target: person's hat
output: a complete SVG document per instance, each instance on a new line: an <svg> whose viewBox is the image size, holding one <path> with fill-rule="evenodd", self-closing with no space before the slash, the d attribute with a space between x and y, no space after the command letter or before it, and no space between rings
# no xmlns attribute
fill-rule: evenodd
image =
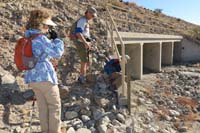
<svg viewBox="0 0 200 133"><path fill-rule="evenodd" d="M87 12L89 12L93 14L95 18L96 16L97 18L97 10L93 7L89 7L87 10Z"/></svg>
<svg viewBox="0 0 200 133"><path fill-rule="evenodd" d="M49 17L47 20L46 18L43 22L43 24L45 24L51 26L57 26L57 24L53 22Z"/></svg>

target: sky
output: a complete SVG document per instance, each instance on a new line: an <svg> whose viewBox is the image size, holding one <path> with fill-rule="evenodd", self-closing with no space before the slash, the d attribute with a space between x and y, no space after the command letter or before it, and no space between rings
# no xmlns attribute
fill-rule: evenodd
<svg viewBox="0 0 200 133"><path fill-rule="evenodd" d="M152 10L157 9L162 9L162 12L167 15L175 17L180 18L189 22L200 25L200 0L122 0L125 1L134 2L138 5Z"/></svg>

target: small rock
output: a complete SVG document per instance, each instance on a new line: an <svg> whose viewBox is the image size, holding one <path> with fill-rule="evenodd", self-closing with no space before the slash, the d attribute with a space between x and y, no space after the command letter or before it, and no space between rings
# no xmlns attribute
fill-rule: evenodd
<svg viewBox="0 0 200 133"><path fill-rule="evenodd" d="M170 116L166 115L165 118L167 121L171 121L172 119Z"/></svg>
<svg viewBox="0 0 200 133"><path fill-rule="evenodd" d="M78 133L90 133L92 132L88 129L84 128L80 128L75 132Z"/></svg>
<svg viewBox="0 0 200 133"><path fill-rule="evenodd" d="M113 120L112 123L114 126L121 126L121 123L117 120Z"/></svg>
<svg viewBox="0 0 200 133"><path fill-rule="evenodd" d="M15 81L15 77L10 74L5 74L7 75L2 76L0 80L2 85L7 84L14 84L16 80Z"/></svg>
<svg viewBox="0 0 200 133"><path fill-rule="evenodd" d="M132 126L133 124L133 119L131 118L127 118L125 122L125 125L128 126Z"/></svg>
<svg viewBox="0 0 200 133"><path fill-rule="evenodd" d="M115 113L109 112L107 112L106 116L108 116L111 121L115 119L116 119L116 117Z"/></svg>
<svg viewBox="0 0 200 133"><path fill-rule="evenodd" d="M180 116L180 113L177 111L173 110L169 110L170 115L173 116Z"/></svg>
<svg viewBox="0 0 200 133"><path fill-rule="evenodd" d="M75 96L71 96L71 100L74 101L78 100L77 99Z"/></svg>
<svg viewBox="0 0 200 133"><path fill-rule="evenodd" d="M68 120L70 120L78 117L78 113L74 111L69 111L65 113L65 118Z"/></svg>
<svg viewBox="0 0 200 133"><path fill-rule="evenodd" d="M88 107L91 103L90 99L86 98L83 98L82 100L81 107Z"/></svg>
<svg viewBox="0 0 200 133"><path fill-rule="evenodd" d="M80 114L83 115L91 116L92 113L91 112L89 108L83 108L80 110Z"/></svg>
<svg viewBox="0 0 200 133"><path fill-rule="evenodd" d="M117 109L116 105L112 105L112 109L115 113L117 110Z"/></svg>
<svg viewBox="0 0 200 133"><path fill-rule="evenodd" d="M89 122L88 120L86 124L88 128L94 127L96 123L95 124L95 120L89 120Z"/></svg>
<svg viewBox="0 0 200 133"><path fill-rule="evenodd" d="M99 120L100 125L101 124L108 125L110 122L110 118L109 120L108 116L105 116L103 117Z"/></svg>
<svg viewBox="0 0 200 133"><path fill-rule="evenodd" d="M123 123L125 123L125 118L122 114L118 113L117 116L117 120L118 120Z"/></svg>
<svg viewBox="0 0 200 133"><path fill-rule="evenodd" d="M187 132L187 130L188 128L184 126L183 127L179 127L178 130L180 132Z"/></svg>
<svg viewBox="0 0 200 133"><path fill-rule="evenodd" d="M100 109L93 111L93 116L95 120L99 120L102 116L103 118L104 112L104 110L103 109Z"/></svg>
<svg viewBox="0 0 200 133"><path fill-rule="evenodd" d="M164 130L163 128L162 133L169 133L171 132L165 129Z"/></svg>
<svg viewBox="0 0 200 133"><path fill-rule="evenodd" d="M150 125L148 127L151 132L156 133L158 132L159 128L159 127L154 124Z"/></svg>
<svg viewBox="0 0 200 133"><path fill-rule="evenodd" d="M199 113L200 111L200 105L196 108Z"/></svg>
<svg viewBox="0 0 200 133"><path fill-rule="evenodd" d="M154 116L152 112L151 111L147 111L147 116L151 118L155 117Z"/></svg>
<svg viewBox="0 0 200 133"><path fill-rule="evenodd" d="M96 128L92 127L91 126L90 131L93 133L97 133L97 132Z"/></svg>
<svg viewBox="0 0 200 133"><path fill-rule="evenodd" d="M108 129L106 125L102 124L98 126L98 129L100 133L107 133L107 132Z"/></svg>
<svg viewBox="0 0 200 133"><path fill-rule="evenodd" d="M79 105L75 105L73 108L72 106L70 111L72 111L72 110L76 112L78 112L82 109L81 108Z"/></svg>
<svg viewBox="0 0 200 133"><path fill-rule="evenodd" d="M104 107L108 105L109 101L109 100L104 98L98 97L96 95L95 100L95 101L100 107Z"/></svg>
<svg viewBox="0 0 200 133"><path fill-rule="evenodd" d="M22 123L22 127L29 127L30 126L29 123Z"/></svg>
<svg viewBox="0 0 200 133"><path fill-rule="evenodd" d="M59 90L61 99L64 99L68 97L69 89L67 86L63 86L59 87Z"/></svg>
<svg viewBox="0 0 200 133"><path fill-rule="evenodd" d="M96 58L92 58L92 62L97 63L97 59Z"/></svg>
<svg viewBox="0 0 200 133"><path fill-rule="evenodd" d="M146 100L143 98L138 98L138 104L144 104Z"/></svg>
<svg viewBox="0 0 200 133"><path fill-rule="evenodd" d="M84 123L85 122L86 122L90 120L90 117L86 115L82 115L81 117Z"/></svg>
<svg viewBox="0 0 200 133"><path fill-rule="evenodd" d="M20 133L22 129L21 130L21 126L20 128L19 126L15 128L14 132L19 133Z"/></svg>
<svg viewBox="0 0 200 133"><path fill-rule="evenodd" d="M67 133L76 133L75 129L72 127L70 127L67 131Z"/></svg>
<svg viewBox="0 0 200 133"><path fill-rule="evenodd" d="M72 124L73 124L73 126L76 130L83 127L83 123L80 119L76 119Z"/></svg>
<svg viewBox="0 0 200 133"><path fill-rule="evenodd" d="M134 133L131 131L133 131L132 127L127 127L126 129L126 133Z"/></svg>

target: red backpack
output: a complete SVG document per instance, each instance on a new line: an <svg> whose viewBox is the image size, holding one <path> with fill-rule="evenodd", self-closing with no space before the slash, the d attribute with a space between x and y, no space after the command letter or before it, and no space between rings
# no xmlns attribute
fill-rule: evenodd
<svg viewBox="0 0 200 133"><path fill-rule="evenodd" d="M18 40L16 44L15 49L14 61L16 65L19 70L28 70L34 68L37 62L38 58L34 57L32 51L32 40L41 35L42 34L36 34L28 38L23 37ZM40 57L42 55L41 53Z"/></svg>

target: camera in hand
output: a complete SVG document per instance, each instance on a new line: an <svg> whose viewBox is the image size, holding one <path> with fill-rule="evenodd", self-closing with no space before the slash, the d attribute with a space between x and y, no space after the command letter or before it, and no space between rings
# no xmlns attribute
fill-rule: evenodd
<svg viewBox="0 0 200 133"><path fill-rule="evenodd" d="M58 37L57 32L56 34L55 29L52 28L54 27L49 27L48 34L49 34L49 38L54 40L55 39Z"/></svg>

